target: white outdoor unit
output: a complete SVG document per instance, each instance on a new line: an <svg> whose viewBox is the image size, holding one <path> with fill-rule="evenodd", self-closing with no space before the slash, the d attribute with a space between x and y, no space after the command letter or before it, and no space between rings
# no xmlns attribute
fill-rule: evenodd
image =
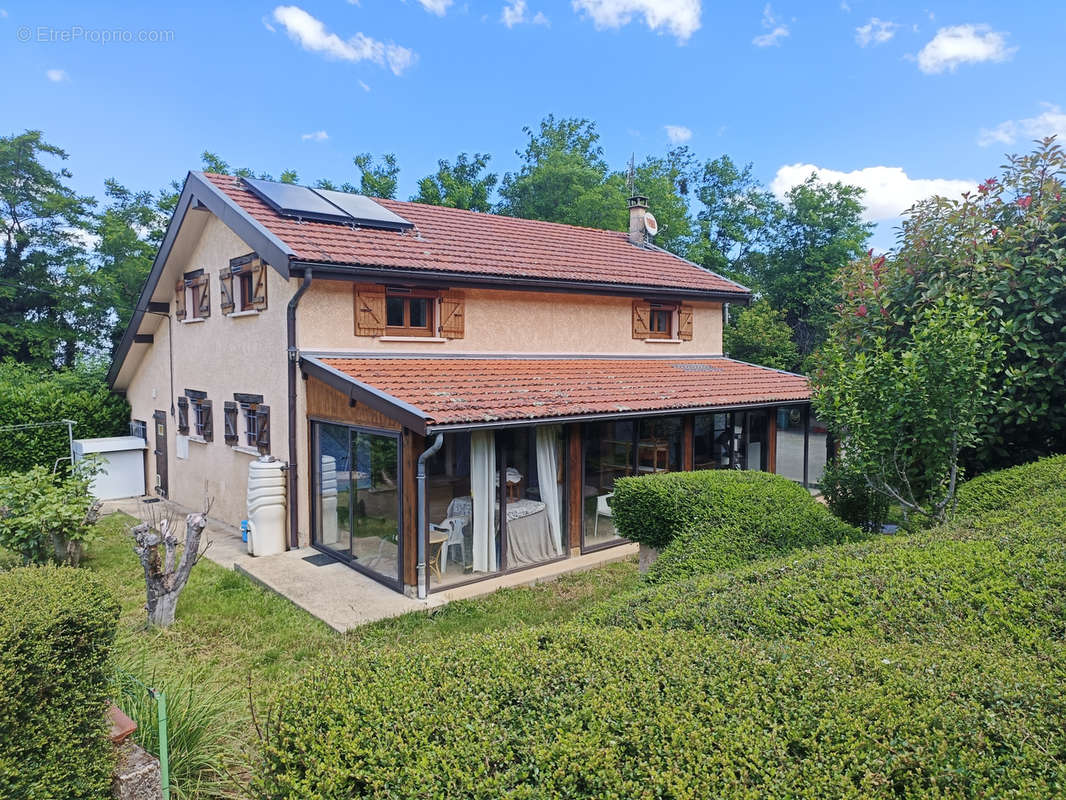
<svg viewBox="0 0 1066 800"><path fill-rule="evenodd" d="M73 440L74 459L76 464L89 459L96 461L101 468L92 481L90 491L95 498L102 500L142 496L145 492L144 453L147 446L143 438L132 436L113 437Z"/></svg>

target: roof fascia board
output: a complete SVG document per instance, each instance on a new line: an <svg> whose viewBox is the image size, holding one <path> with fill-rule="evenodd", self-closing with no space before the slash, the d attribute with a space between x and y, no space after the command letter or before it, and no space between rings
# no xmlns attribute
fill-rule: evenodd
<svg viewBox="0 0 1066 800"><path fill-rule="evenodd" d="M108 384L112 389L146 312L150 311L151 299L190 208L197 208L193 204L201 205L221 220L285 277L289 278L289 263L294 253L277 237L249 216L200 172L189 172L149 274L144 283L132 317L115 352L107 376Z"/></svg>
<svg viewBox="0 0 1066 800"><path fill-rule="evenodd" d="M811 401L807 399L793 400L770 401L738 405L700 406L654 410L646 410L611 412L600 412L549 417L526 418L518 420L503 420L469 423L428 424L426 430L426 434L454 431L522 427L534 425L586 422L638 417L656 417L706 413L723 413L771 408L809 405Z"/></svg>
<svg viewBox="0 0 1066 800"><path fill-rule="evenodd" d="M640 298L676 299L680 297L735 303L748 303L751 299L751 292L730 292L703 290L679 287L675 288L608 283L465 274L440 271L383 267L346 265L301 261L293 261L289 268L297 275L310 266L316 278L357 281L436 283L443 287L464 286L504 290L509 289L577 294L604 294Z"/></svg>
<svg viewBox="0 0 1066 800"><path fill-rule="evenodd" d="M149 303L166 263L193 199L193 194L188 175L163 239L144 284L130 320L115 352L107 376L108 386L113 389L115 381L148 309Z"/></svg>
<svg viewBox="0 0 1066 800"><path fill-rule="evenodd" d="M449 360L454 359L483 360L608 360L647 361L722 360L737 361L720 354L642 354L638 355L613 353L607 354L585 353L524 353L520 352L500 353L488 353L468 352L464 353L411 351L364 351L320 350L310 348L301 350L301 354L318 358L383 359ZM782 371L756 365L750 365L776 372ZM808 376L798 375L804 378Z"/></svg>
<svg viewBox="0 0 1066 800"><path fill-rule="evenodd" d="M415 407L354 378L321 362L317 358L301 355L300 364L304 373L319 380L346 395L349 399L356 400L421 434L426 434L428 419L425 414Z"/></svg>
<svg viewBox="0 0 1066 800"><path fill-rule="evenodd" d="M290 276L290 265L295 253L278 237L252 217L227 195L217 187L201 172L189 172L187 183L194 184L196 198L244 241L265 261L273 267L287 280Z"/></svg>

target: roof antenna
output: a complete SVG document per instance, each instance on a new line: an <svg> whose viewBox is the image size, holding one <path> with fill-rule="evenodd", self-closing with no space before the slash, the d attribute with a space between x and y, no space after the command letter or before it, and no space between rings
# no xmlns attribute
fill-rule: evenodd
<svg viewBox="0 0 1066 800"><path fill-rule="evenodd" d="M629 163L627 175L627 184L628 192L630 196L634 195L635 179L635 153L631 154L631 159Z"/></svg>

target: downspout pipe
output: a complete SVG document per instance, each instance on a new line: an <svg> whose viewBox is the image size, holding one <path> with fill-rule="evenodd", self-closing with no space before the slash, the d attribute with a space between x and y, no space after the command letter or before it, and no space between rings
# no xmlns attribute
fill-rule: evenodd
<svg viewBox="0 0 1066 800"><path fill-rule="evenodd" d="M419 456L417 464L417 599L426 600L428 592L426 577L426 536L428 523L426 505L426 461L440 450L444 441L444 433L438 433L432 445Z"/></svg>
<svg viewBox="0 0 1066 800"><path fill-rule="evenodd" d="M299 548L298 527L298 516L297 443L297 373L299 354L296 344L296 312L301 298L311 285L312 277L311 267L304 268L302 283L290 300L287 307L288 407L288 449L287 484L289 519L289 548L294 549Z"/></svg>

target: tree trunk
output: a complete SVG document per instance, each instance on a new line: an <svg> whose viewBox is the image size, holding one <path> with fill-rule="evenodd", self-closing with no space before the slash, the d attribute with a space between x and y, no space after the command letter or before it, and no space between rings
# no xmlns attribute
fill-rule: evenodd
<svg viewBox="0 0 1066 800"><path fill-rule="evenodd" d="M178 598L186 583L192 568L200 558L200 542L202 533L207 523L206 513L187 514L184 548L178 565L174 566L178 541L168 520L163 520L159 525L160 531L156 532L148 523L142 523L133 528L132 533L136 543L135 549L144 569L147 594L146 608L149 624L166 627L174 621Z"/></svg>

